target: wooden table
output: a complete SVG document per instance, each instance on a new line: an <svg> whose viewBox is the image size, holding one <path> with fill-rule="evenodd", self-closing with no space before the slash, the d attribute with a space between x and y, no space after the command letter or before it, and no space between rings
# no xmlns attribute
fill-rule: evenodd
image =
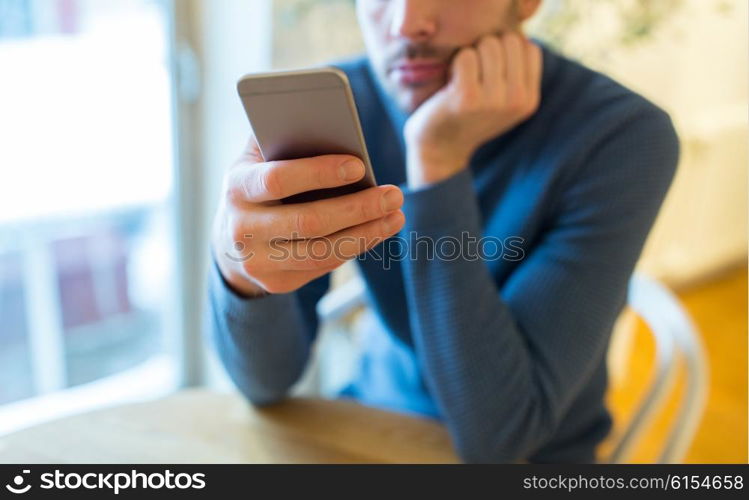
<svg viewBox="0 0 749 500"><path fill-rule="evenodd" d="M310 399L293 399L270 408L254 409L238 395L216 393L203 390L189 390L159 400L106 409L66 418L20 431L0 438L0 463L336 463L448 463L457 461L444 426L434 421L368 408L349 401Z"/></svg>

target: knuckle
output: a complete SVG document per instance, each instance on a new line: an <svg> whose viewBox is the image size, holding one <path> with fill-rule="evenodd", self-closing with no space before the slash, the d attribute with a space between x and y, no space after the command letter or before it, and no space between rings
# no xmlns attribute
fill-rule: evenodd
<svg viewBox="0 0 749 500"><path fill-rule="evenodd" d="M374 231L373 229L373 238L382 238L389 235L393 233L392 229L386 224L383 219Z"/></svg>
<svg viewBox="0 0 749 500"><path fill-rule="evenodd" d="M341 204L340 209L340 213L351 214L358 214L358 203L354 200L346 198L345 202Z"/></svg>
<svg viewBox="0 0 749 500"><path fill-rule="evenodd" d="M533 115L537 109L538 105L534 99L530 97L524 101L518 112L519 118L526 119Z"/></svg>
<svg viewBox="0 0 749 500"><path fill-rule="evenodd" d="M328 269L331 265L331 260L330 256L325 258L313 258L309 260L311 269L318 271Z"/></svg>
<svg viewBox="0 0 749 500"><path fill-rule="evenodd" d="M331 169L325 168L325 165L321 164L317 164L312 170L312 180L316 186L321 187L327 186L330 183L327 180L328 174Z"/></svg>
<svg viewBox="0 0 749 500"><path fill-rule="evenodd" d="M493 96L489 103L489 110L495 113L504 111L506 108L506 104L504 100L501 95Z"/></svg>
<svg viewBox="0 0 749 500"><path fill-rule="evenodd" d="M466 112L472 112L478 110L480 102L476 93L470 90L466 90L461 97L459 103L459 107L461 111Z"/></svg>
<svg viewBox="0 0 749 500"><path fill-rule="evenodd" d="M370 220L381 215L382 211L381 194L377 192L377 196L374 196L366 202L361 202L357 204L357 211L354 213L358 213L360 220L365 221Z"/></svg>
<svg viewBox="0 0 749 500"><path fill-rule="evenodd" d="M508 111L514 116L521 116L525 114L526 109L524 103L512 102L508 108Z"/></svg>
<svg viewBox="0 0 749 500"><path fill-rule="evenodd" d="M275 199L283 197L283 191L279 173L279 169L275 168L271 164L258 175L258 181L260 189L270 197Z"/></svg>
<svg viewBox="0 0 749 500"><path fill-rule="evenodd" d="M332 249L328 244L329 242L324 238L311 240L307 242L306 248L307 264L314 269L320 269L326 267L331 257Z"/></svg>
<svg viewBox="0 0 749 500"><path fill-rule="evenodd" d="M241 225L235 222L231 222L230 225L230 230L232 242L236 243L237 242L244 242L245 228Z"/></svg>
<svg viewBox="0 0 749 500"><path fill-rule="evenodd" d="M359 243L357 250L360 253L373 247L385 239L387 233L386 226L381 222L370 227L365 231L364 236Z"/></svg>
<svg viewBox="0 0 749 500"><path fill-rule="evenodd" d="M231 237L233 242L244 242L246 238L246 234L248 233L248 228L235 213L229 216L227 225L229 233Z"/></svg>
<svg viewBox="0 0 749 500"><path fill-rule="evenodd" d="M255 277L262 271L262 267L258 259L251 258L246 260L242 263L242 267L245 272L248 276Z"/></svg>
<svg viewBox="0 0 749 500"><path fill-rule="evenodd" d="M228 203L234 206L239 205L243 200L247 199L247 195L244 184L241 179L232 171L225 174L222 183L222 191L224 197Z"/></svg>
<svg viewBox="0 0 749 500"><path fill-rule="evenodd" d="M253 232L257 229L256 215L251 212L242 218L238 216L232 217L230 225L233 241L238 242L242 242L248 246L252 241Z"/></svg>
<svg viewBox="0 0 749 500"><path fill-rule="evenodd" d="M237 181L238 187L238 191L244 199L249 200L255 199L256 191L255 181L254 180L255 176L251 175L244 175Z"/></svg>
<svg viewBox="0 0 749 500"><path fill-rule="evenodd" d="M507 110L514 114L523 114L527 108L528 104L528 100L527 97L522 89L513 89L507 102Z"/></svg>
<svg viewBox="0 0 749 500"><path fill-rule="evenodd" d="M348 200L340 206L340 214L346 214L347 218L346 225L350 226L358 224L371 218L373 214L377 215L377 211L376 204L379 199L378 197L374 197L362 200L358 195L353 199Z"/></svg>
<svg viewBox="0 0 749 500"><path fill-rule="evenodd" d="M384 226L382 219L380 219L365 226L359 238L356 243L356 247L360 250L364 248L369 246L373 240L382 234Z"/></svg>
<svg viewBox="0 0 749 500"><path fill-rule="evenodd" d="M238 206L246 198L245 193L241 186L231 185L225 191L225 197L228 203L233 206Z"/></svg>
<svg viewBox="0 0 749 500"><path fill-rule="evenodd" d="M511 47L513 49L517 49L522 46L521 45L521 38L515 33L510 32L506 35L505 40L507 45Z"/></svg>
<svg viewBox="0 0 749 500"><path fill-rule="evenodd" d="M301 237L314 235L318 233L322 226L322 222L320 216L312 210L299 210L296 214L295 227L294 229Z"/></svg>
<svg viewBox="0 0 749 500"><path fill-rule="evenodd" d="M502 49L501 42L495 36L486 36L479 42L479 49L487 55L492 56Z"/></svg>
<svg viewBox="0 0 749 500"><path fill-rule="evenodd" d="M533 94L529 100L529 114L531 114L535 113L538 109L540 105L540 97L537 93L533 93Z"/></svg>
<svg viewBox="0 0 749 500"><path fill-rule="evenodd" d="M497 50L501 50L502 48L502 44L500 40L497 36L491 36L487 37L487 43L492 49Z"/></svg>

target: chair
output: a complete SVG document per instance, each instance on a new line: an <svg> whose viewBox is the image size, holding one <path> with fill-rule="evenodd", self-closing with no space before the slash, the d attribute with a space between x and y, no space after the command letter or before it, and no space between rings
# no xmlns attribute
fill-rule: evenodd
<svg viewBox="0 0 749 500"><path fill-rule="evenodd" d="M655 341L656 349L655 374L650 385L608 459L611 463L624 463L628 462L636 445L672 392L680 359L684 362L686 389L677 409L670 431L667 435L656 463L680 463L693 439L706 404L709 373L706 355L699 334L688 315L674 295L660 283L642 274L635 274L629 282L628 305L646 324Z"/></svg>
<svg viewBox="0 0 749 500"><path fill-rule="evenodd" d="M674 388L679 361L683 359L686 375L686 390L677 410L672 426L666 437L656 463L677 463L682 461L695 434L706 403L709 374L706 355L697 331L688 315L674 295L660 283L644 275L635 273L629 282L628 305L647 325L654 338L656 347L655 375L622 435L613 445L613 450L606 461L613 463L625 463L631 458L633 450L662 407ZM365 286L361 278L355 277L329 292L318 303L317 310L322 322L329 323L341 322L349 313L367 306Z"/></svg>

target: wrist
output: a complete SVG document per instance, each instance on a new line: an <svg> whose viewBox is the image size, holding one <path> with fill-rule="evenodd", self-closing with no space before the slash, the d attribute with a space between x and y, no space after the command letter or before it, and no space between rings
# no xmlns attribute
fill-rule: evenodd
<svg viewBox="0 0 749 500"><path fill-rule="evenodd" d="M219 273L226 287L235 294L243 298L256 298L269 294L264 289L252 281L251 279L235 269L235 263L227 263L224 259L226 257L219 254L214 250L214 260Z"/></svg>
<svg viewBox="0 0 749 500"><path fill-rule="evenodd" d="M422 188L442 181L454 175L467 167L470 157L454 149L449 150L421 145L407 145L407 156L406 160L408 188L413 189Z"/></svg>
<svg viewBox="0 0 749 500"><path fill-rule="evenodd" d="M225 274L221 272L225 282L230 289L236 294L246 299L250 299L262 297L268 295L268 292L264 289L250 280L240 275L232 274L231 273Z"/></svg>

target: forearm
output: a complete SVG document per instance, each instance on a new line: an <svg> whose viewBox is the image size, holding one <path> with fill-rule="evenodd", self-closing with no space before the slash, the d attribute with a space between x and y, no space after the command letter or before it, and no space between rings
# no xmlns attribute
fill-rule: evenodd
<svg viewBox="0 0 749 500"><path fill-rule="evenodd" d="M554 411L535 364L506 304L502 300L485 262L463 254L454 259L424 258L428 245L449 237L462 242L467 237L481 238L480 215L472 192L470 172L464 172L430 189L407 194L404 208L407 218L406 230L414 231L420 242L409 249L418 255L409 255L403 267L415 346L424 366L426 379L442 411L460 454L468 461L508 461L524 457L553 430Z"/></svg>
<svg viewBox="0 0 749 500"><path fill-rule="evenodd" d="M301 307L297 293L269 295L250 299L242 298L227 287L214 263L212 263L209 280L207 322L211 338L220 359L232 380L243 394L254 404L263 405L272 403L285 397L289 389L299 378L307 363L313 335L312 328Z"/></svg>
<svg viewBox="0 0 749 500"><path fill-rule="evenodd" d="M560 193L549 228L536 241L528 242L520 263L492 262L466 255L443 259L406 258L404 273L413 336L430 387L463 457L471 461L502 461L526 458L549 438L604 359L611 329L626 300L627 284L672 177L678 155L678 143L665 113L643 113L641 122L629 122L628 130L596 148L595 153L582 159L574 182ZM484 225L491 228L491 221L483 221L469 171L465 171L427 189L407 194L404 209L408 223L406 229L435 242L441 238L482 237Z"/></svg>

